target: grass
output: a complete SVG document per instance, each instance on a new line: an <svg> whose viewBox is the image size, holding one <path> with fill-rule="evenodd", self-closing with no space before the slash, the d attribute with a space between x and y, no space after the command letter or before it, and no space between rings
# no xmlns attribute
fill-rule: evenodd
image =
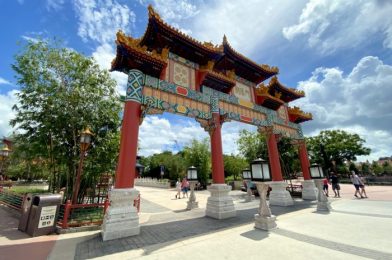
<svg viewBox="0 0 392 260"><path fill-rule="evenodd" d="M42 189L31 187L32 188L26 187L20 187L14 186L8 191L14 192L20 194L24 194L29 193L38 194L51 193L46 189Z"/></svg>

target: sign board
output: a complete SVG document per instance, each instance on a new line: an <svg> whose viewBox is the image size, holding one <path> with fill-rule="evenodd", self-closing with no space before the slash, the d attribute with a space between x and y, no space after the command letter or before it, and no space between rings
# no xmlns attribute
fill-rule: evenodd
<svg viewBox="0 0 392 260"><path fill-rule="evenodd" d="M43 228L53 226L55 222L56 213L57 209L57 206L45 206L47 207L42 207L39 221L38 228Z"/></svg>

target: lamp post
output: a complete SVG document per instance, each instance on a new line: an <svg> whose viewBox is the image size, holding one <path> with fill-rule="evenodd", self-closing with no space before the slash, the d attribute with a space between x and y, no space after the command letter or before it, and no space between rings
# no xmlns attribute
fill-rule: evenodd
<svg viewBox="0 0 392 260"><path fill-rule="evenodd" d="M80 159L77 174L73 188L72 204L76 204L80 186L80 180L83 169L83 165L85 154L91 142L91 139L93 135L93 134L88 127L85 130L81 132L80 139Z"/></svg>
<svg viewBox="0 0 392 260"><path fill-rule="evenodd" d="M251 180L255 183L260 196L260 203L259 207L258 214L255 214L255 228L265 230L271 230L276 228L276 216L272 215L268 203L267 205L266 197L268 189L268 185L264 182L271 181L271 177L270 168L268 162L260 158L255 160L251 164Z"/></svg>
<svg viewBox="0 0 392 260"><path fill-rule="evenodd" d="M317 164L312 164L309 168L309 170L311 177L314 181L318 190L318 194L317 211L328 212L331 210L330 201L329 203L328 199L323 192L322 188L324 175L323 170L321 166Z"/></svg>
<svg viewBox="0 0 392 260"><path fill-rule="evenodd" d="M4 168L4 166L7 159L8 158L11 151L8 147L6 143L5 145L0 151L1 168L0 171L1 169L0 175L4 175L4 176L2 176L5 180Z"/></svg>
<svg viewBox="0 0 392 260"><path fill-rule="evenodd" d="M242 176L245 183L246 181L247 193L245 197L245 202L250 202L254 197L251 190L251 171L248 169L244 169L242 172Z"/></svg>
<svg viewBox="0 0 392 260"><path fill-rule="evenodd" d="M196 184L198 180L197 175L197 171L196 167L192 166L187 169L187 178L189 182L191 191L190 195L189 200L187 203L187 210L190 210L194 208L198 208L198 203L196 200L195 194L194 192L195 184Z"/></svg>

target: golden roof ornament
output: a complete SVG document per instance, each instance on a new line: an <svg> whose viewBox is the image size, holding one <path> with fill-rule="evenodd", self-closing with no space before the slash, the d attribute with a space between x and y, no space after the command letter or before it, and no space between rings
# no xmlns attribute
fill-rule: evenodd
<svg viewBox="0 0 392 260"><path fill-rule="evenodd" d="M154 9L150 3L148 6L148 10L149 18L152 18L153 16L160 20L161 20L160 16Z"/></svg>
<svg viewBox="0 0 392 260"><path fill-rule="evenodd" d="M268 87L266 86L262 83L257 87L255 88L256 94L256 95L260 96L265 95L269 95L268 91Z"/></svg>

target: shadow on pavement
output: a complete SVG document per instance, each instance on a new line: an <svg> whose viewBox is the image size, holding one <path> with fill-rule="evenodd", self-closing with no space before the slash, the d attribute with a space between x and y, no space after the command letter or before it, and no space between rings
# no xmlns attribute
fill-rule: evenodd
<svg viewBox="0 0 392 260"><path fill-rule="evenodd" d="M220 231L247 224L254 222L254 214L257 213L257 207L251 209L237 210L237 216L229 219L219 220L207 217L202 217L176 221L172 221L175 217L168 218L167 222L153 225L142 225L140 235L103 242L100 234L93 238L78 244L75 253L75 259L84 259L105 256L111 254L157 245L148 249L148 253L152 252L173 243L196 236L204 235L213 232ZM294 203L294 206L286 207L272 206L271 210L275 216L279 216L288 213L308 208L315 205L315 202L302 201ZM248 237L252 239L264 239L268 234L262 231L257 235L256 230L254 233L250 232L243 234Z"/></svg>

